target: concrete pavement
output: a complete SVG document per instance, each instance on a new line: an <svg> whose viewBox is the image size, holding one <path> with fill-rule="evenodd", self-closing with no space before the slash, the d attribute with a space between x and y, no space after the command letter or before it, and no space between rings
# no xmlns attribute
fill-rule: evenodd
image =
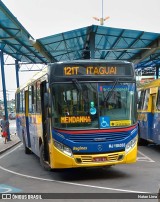
<svg viewBox="0 0 160 202"><path fill-rule="evenodd" d="M11 134L10 137L10 141L8 141L5 145L4 140L4 139L0 134L0 154L1 154L7 150L11 148L20 142L20 140L16 134Z"/></svg>

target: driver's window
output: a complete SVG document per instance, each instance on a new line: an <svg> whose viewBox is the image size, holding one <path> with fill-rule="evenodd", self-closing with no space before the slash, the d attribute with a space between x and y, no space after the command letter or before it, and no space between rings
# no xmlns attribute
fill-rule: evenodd
<svg viewBox="0 0 160 202"><path fill-rule="evenodd" d="M156 105L158 110L160 111L160 87L158 90L157 101Z"/></svg>

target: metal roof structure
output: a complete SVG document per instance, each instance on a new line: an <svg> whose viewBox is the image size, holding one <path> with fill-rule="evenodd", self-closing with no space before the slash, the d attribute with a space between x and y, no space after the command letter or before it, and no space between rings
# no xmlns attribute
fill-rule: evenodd
<svg viewBox="0 0 160 202"><path fill-rule="evenodd" d="M77 29L71 31L65 32L42 38L35 40L22 25L17 19L1 1L0 2L0 49L5 53L11 56L17 60L21 62L36 64L40 64L41 63L46 64L52 62L68 60L75 60L84 58L89 57L97 59L114 60L125 60L129 61L134 62L136 68L142 68L149 67L160 66L160 34L135 30L116 28L94 25Z"/></svg>
<svg viewBox="0 0 160 202"><path fill-rule="evenodd" d="M6 119L8 119L8 115L5 80L4 65L4 54L9 55L15 59L17 89L19 86L19 76L18 72L20 68L19 62L27 64L46 64L52 62L83 59L90 59L90 58L110 60L125 60L133 62L135 64L135 68L156 67L156 74L158 75L158 70L160 66L160 34L141 31L132 30L93 25L54 35L35 40L10 11L0 0L0 52L1 74L3 89L3 94L5 110ZM8 137L10 139L9 134Z"/></svg>
<svg viewBox="0 0 160 202"><path fill-rule="evenodd" d="M0 3L0 50L16 59L17 60L22 62L31 63L47 63L47 59L34 48L28 39L33 38L28 32L17 19L2 2L1 0Z"/></svg>
<svg viewBox="0 0 160 202"><path fill-rule="evenodd" d="M55 61L59 61L75 59L75 60L83 58L84 54L83 55L84 51L91 51L91 59L93 53L93 58L97 59L114 60L125 60L130 61L135 63L135 68L153 66L160 65L160 34L141 31L131 30L93 25L90 26L86 27L66 32L42 38L37 40L47 51L47 52L51 54Z"/></svg>

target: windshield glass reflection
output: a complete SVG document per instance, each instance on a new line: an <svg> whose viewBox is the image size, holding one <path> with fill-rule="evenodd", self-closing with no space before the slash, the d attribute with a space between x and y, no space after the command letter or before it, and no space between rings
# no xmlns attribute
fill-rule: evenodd
<svg viewBox="0 0 160 202"><path fill-rule="evenodd" d="M135 102L134 99L135 84L131 83L121 83L117 81L109 83L81 83L76 80L75 79L72 83L54 84L51 89L52 97L52 117L53 127L57 128L70 129L91 129L117 127L124 126L128 126L134 124L136 120L135 117L134 107Z"/></svg>

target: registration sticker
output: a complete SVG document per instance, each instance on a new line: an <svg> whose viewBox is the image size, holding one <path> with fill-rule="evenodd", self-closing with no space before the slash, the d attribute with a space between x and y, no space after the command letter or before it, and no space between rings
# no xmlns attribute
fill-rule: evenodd
<svg viewBox="0 0 160 202"><path fill-rule="evenodd" d="M112 127L117 126L126 126L131 125L131 120L120 120L116 121L110 121L110 124Z"/></svg>

